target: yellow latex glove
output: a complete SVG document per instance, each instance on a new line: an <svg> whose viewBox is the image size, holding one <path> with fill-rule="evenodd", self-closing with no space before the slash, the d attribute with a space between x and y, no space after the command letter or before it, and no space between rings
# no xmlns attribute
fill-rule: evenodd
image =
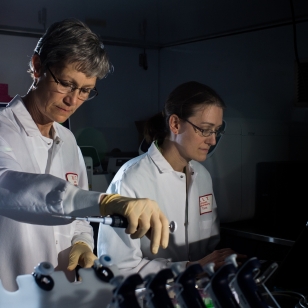
<svg viewBox="0 0 308 308"><path fill-rule="evenodd" d="M69 256L69 264L67 268L67 269L71 271L75 269L78 265L84 268L89 268L93 266L95 258L96 260L98 256L95 256L90 248L86 243L82 242L76 242L72 247Z"/></svg>
<svg viewBox="0 0 308 308"><path fill-rule="evenodd" d="M152 253L156 254L160 246L164 248L168 247L169 235L169 224L167 219L160 209L158 205L155 201L145 198L140 198L140 199L124 197L117 194L112 194L108 195L104 195L100 202L100 212L102 216L105 216L113 214L119 214L127 218L128 222L128 226L125 231L130 234L133 239L142 237L151 229L150 235L149 235L151 242L151 249Z"/></svg>

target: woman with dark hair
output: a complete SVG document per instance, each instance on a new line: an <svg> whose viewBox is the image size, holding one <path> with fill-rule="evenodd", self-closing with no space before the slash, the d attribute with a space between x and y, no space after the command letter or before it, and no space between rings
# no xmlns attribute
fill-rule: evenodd
<svg viewBox="0 0 308 308"><path fill-rule="evenodd" d="M145 127L145 137L148 142L152 142L148 152L133 159L124 164L115 176L107 191L111 193L117 193L131 197L146 197L156 200L169 221L175 221L178 226L176 232L170 235L168 248L159 252L158 256L154 259L149 249L149 242L146 237L141 240L132 240L121 230L108 228L104 225L100 225L97 247L99 255L106 254L110 255L121 271L128 274L138 272L142 275L157 271L175 262L180 262L183 268L192 262L198 262L202 265L213 261L218 269L223 264L226 257L235 252L228 248L215 250L219 240L219 220L217 216L217 208L212 186L212 180L210 174L200 162L205 160L211 146L215 145L217 137L225 133L222 129L225 104L218 94L211 88L198 82L190 81L180 85L171 92L165 104L163 112L156 115L148 121ZM108 239L109 245L105 244Z"/></svg>
<svg viewBox="0 0 308 308"><path fill-rule="evenodd" d="M112 67L100 38L83 23L75 19L67 19L51 25L38 43L31 58L29 71L33 79L33 83L27 94L23 96L16 95L6 108L0 111L0 238L1 245L0 254L0 279L3 286L10 291L18 289L16 279L17 275L30 274L38 263L45 261L50 262L58 270L64 271L70 280L75 280L75 266L91 267L96 257L93 253L94 241L92 228L88 222L67 220L55 217L63 215L82 216L105 216L115 213L126 216L129 224L126 230L133 238L142 236L154 225L151 231L152 239L152 252L156 253L160 245L164 247L168 245L168 222L155 201L147 199L138 200L113 194L109 195L100 192L88 191L88 182L84 159L71 131L59 124L66 121L82 104L96 97L98 92L95 86L98 79L103 79L109 72Z"/></svg>

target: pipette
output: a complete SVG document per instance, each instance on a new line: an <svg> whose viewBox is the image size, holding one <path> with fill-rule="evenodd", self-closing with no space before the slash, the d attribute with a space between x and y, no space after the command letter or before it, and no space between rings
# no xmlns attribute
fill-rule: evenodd
<svg viewBox="0 0 308 308"><path fill-rule="evenodd" d="M118 215L112 215L105 217L93 217L89 216L85 217L81 217L56 215L51 215L54 217L61 218L69 220L78 220L91 222L98 223L102 223L106 225L109 225L116 228L125 228L128 226L128 222L126 218L122 216ZM175 221L171 221L169 225L170 234L175 232L177 228L177 224Z"/></svg>

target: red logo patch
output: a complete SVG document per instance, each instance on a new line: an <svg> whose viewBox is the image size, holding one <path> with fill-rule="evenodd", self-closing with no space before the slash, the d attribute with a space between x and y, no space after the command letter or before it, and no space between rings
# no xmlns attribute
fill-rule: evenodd
<svg viewBox="0 0 308 308"><path fill-rule="evenodd" d="M78 174L74 173L66 173L66 180L72 184L76 186L78 186Z"/></svg>
<svg viewBox="0 0 308 308"><path fill-rule="evenodd" d="M212 212L212 205L213 195L211 194L207 194L209 195L199 196L199 200L200 214L201 215L211 212Z"/></svg>

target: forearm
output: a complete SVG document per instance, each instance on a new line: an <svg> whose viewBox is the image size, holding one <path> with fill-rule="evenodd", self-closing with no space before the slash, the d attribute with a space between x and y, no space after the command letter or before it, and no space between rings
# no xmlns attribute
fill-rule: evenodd
<svg viewBox="0 0 308 308"><path fill-rule="evenodd" d="M51 214L94 216L100 215L98 201L100 193L96 192L91 192L80 189L61 179L48 174L38 174L13 171L6 171L0 177L0 215L8 217L19 221L28 223L48 225L69 223L70 221L61 220L52 217Z"/></svg>

